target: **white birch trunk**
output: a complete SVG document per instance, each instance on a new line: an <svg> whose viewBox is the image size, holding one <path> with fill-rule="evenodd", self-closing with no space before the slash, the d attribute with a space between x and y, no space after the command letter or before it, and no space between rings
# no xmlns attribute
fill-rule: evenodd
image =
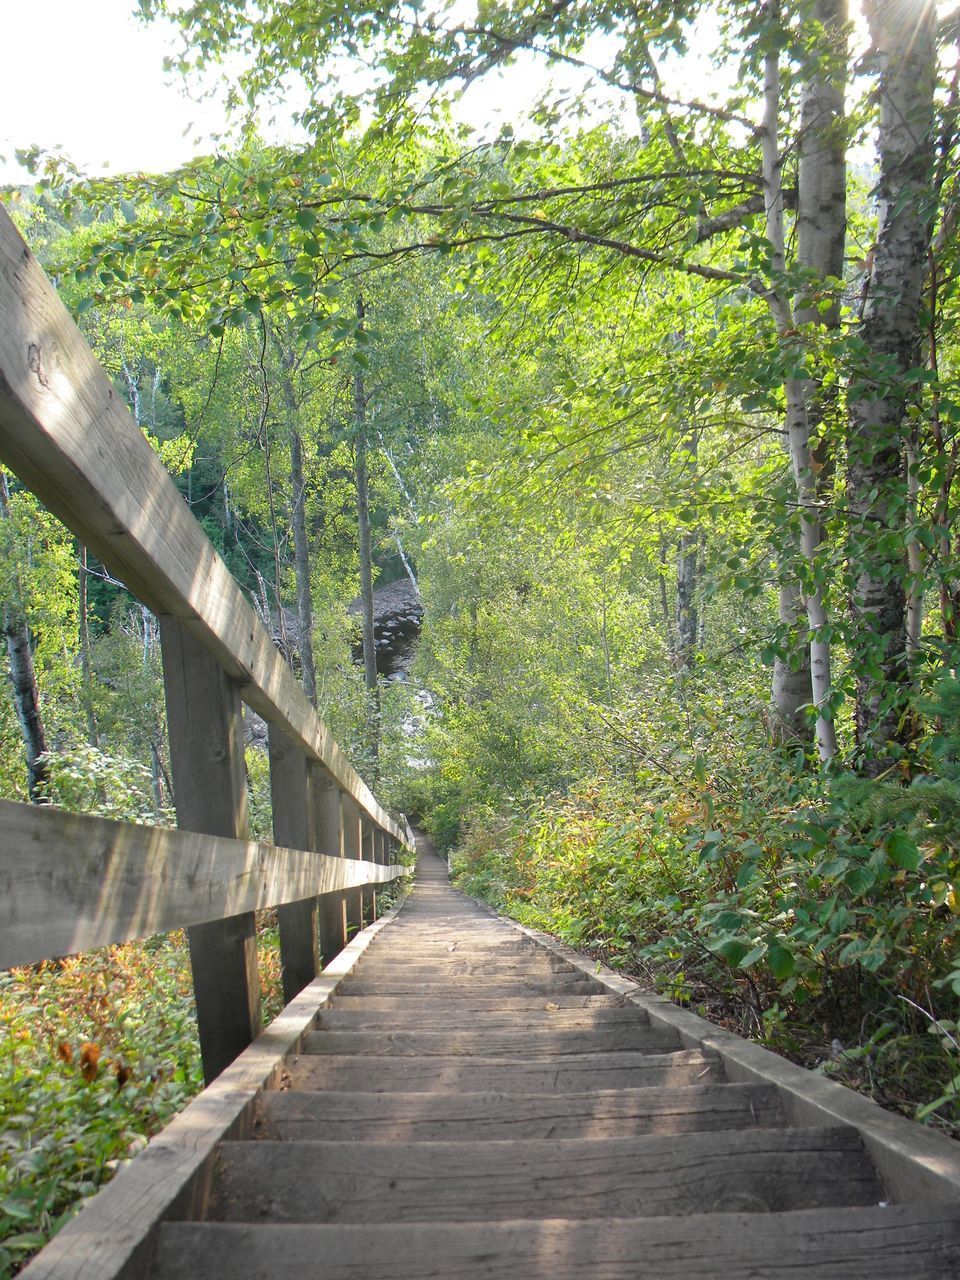
<svg viewBox="0 0 960 1280"><path fill-rule="evenodd" d="M798 190L798 267L807 269L811 281L791 306L779 276L785 271L783 208L778 131L780 84L777 54L769 54L765 63L765 104L763 154L764 189L774 282L768 300L781 335L805 325L836 327L839 317L838 301L823 311L811 295L821 292L820 282L842 277L845 228L845 164L843 126L846 0L817 0L814 16L826 35L820 61L809 69L801 101ZM815 432L823 426L825 406L819 386L811 379L791 379L785 384L788 445L801 517L800 549L812 579L802 596L810 637L810 696L815 707L824 707L832 693L831 654L827 613L822 589L816 583L816 566L822 540L817 460L814 455ZM799 682L788 683L781 672L775 671L774 703L785 725L798 714L787 695L796 695ZM834 757L838 748L832 717L817 715L816 738L819 756L824 763Z"/></svg>
<svg viewBox="0 0 960 1280"><path fill-rule="evenodd" d="M935 48L935 8L930 0L864 0L879 75L880 121L878 146L880 165L878 229L860 334L868 353L854 379L863 392L850 402L848 497L851 515L851 550L859 569L853 596L855 630L853 649L858 668L856 720L858 740L868 774L885 769L889 744L903 739L906 690L908 683L905 574L903 547L906 498L903 471L906 408L913 391L905 376L919 365L921 344L920 311L928 264L933 209Z"/></svg>

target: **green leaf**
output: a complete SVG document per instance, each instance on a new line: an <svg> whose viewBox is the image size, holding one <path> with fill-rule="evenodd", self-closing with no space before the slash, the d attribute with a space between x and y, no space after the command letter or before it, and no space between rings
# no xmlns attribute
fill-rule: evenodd
<svg viewBox="0 0 960 1280"><path fill-rule="evenodd" d="M876 874L869 867L861 866L855 866L846 873L843 878L845 884L856 894L861 894L873 887L876 881Z"/></svg>
<svg viewBox="0 0 960 1280"><path fill-rule="evenodd" d="M904 869L913 871L917 870L923 861L923 857L914 841L905 830L899 829L891 833L885 841L885 848L892 863L896 866Z"/></svg>
<svg viewBox="0 0 960 1280"><path fill-rule="evenodd" d="M46 1236L38 1232L30 1232L8 1237L3 1242L4 1248L14 1252L25 1252L41 1248L47 1243Z"/></svg>
<svg viewBox="0 0 960 1280"><path fill-rule="evenodd" d="M749 968L763 958L767 953L768 949L766 941L761 941L752 948L740 961L738 967L742 969Z"/></svg>
<svg viewBox="0 0 960 1280"><path fill-rule="evenodd" d="M34 1205L16 1197L10 1195L0 1205L0 1210L10 1217L20 1220L32 1219L35 1212Z"/></svg>
<svg viewBox="0 0 960 1280"><path fill-rule="evenodd" d="M795 955L788 949L779 943L771 943L767 950L767 963L774 976L779 980L783 980L789 977L794 973L796 965Z"/></svg>
<svg viewBox="0 0 960 1280"><path fill-rule="evenodd" d="M713 952L725 959L732 965L738 965L749 949L749 945L740 938L727 938L717 945L712 947Z"/></svg>

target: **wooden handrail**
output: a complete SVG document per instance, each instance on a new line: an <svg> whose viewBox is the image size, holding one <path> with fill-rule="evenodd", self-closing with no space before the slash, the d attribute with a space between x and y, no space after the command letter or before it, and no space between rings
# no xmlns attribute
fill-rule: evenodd
<svg viewBox="0 0 960 1280"><path fill-rule="evenodd" d="M406 871L392 859L397 847L412 844L408 824L400 826L380 805L334 740L93 354L5 210L0 205L0 458L160 621L170 751L179 831L140 827L0 802L0 926L3 930L0 964L11 966L187 925L205 1078L210 1082L250 1043L261 1025L254 910L277 905L285 999L290 1000L347 943L349 932L377 916L376 884L395 880ZM248 842L241 699L268 720L275 837L281 848Z"/></svg>
<svg viewBox="0 0 960 1280"><path fill-rule="evenodd" d="M307 699L267 631L199 525L6 212L0 204L0 457L64 524L153 612L181 619L239 685L243 700L270 723L278 723L379 826L401 841L405 834L372 795Z"/></svg>
<svg viewBox="0 0 960 1280"><path fill-rule="evenodd" d="M322 894L391 881L406 872L406 868L176 830L121 822L0 800L0 968L10 968L264 908L300 901Z"/></svg>

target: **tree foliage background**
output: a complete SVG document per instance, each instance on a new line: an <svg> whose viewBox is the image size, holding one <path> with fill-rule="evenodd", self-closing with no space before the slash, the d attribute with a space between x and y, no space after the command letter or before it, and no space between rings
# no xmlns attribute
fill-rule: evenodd
<svg viewBox="0 0 960 1280"><path fill-rule="evenodd" d="M862 15L833 0L624 5L613 3L362 4L141 0L146 18L169 13L183 26L181 69L191 76L226 66L241 126L233 142L173 173L91 181L52 157L35 157L42 183L10 206L178 486L361 772L450 848L463 885L728 1023L951 1130L958 1111L960 714L956 347L958 19L950 7L917 0L865 0ZM171 805L155 627L151 618L12 481L0 529L5 632L28 635L47 743L38 788L56 801L162 822ZM372 668L371 587L411 576L425 609L415 660L394 680ZM538 66L562 70L526 119L485 134L458 122L457 96ZM0 708L0 780L8 796L27 796L23 741L13 700ZM260 832L270 831L261 737L250 724L250 775ZM294 141L266 141L265 112L287 120Z"/></svg>

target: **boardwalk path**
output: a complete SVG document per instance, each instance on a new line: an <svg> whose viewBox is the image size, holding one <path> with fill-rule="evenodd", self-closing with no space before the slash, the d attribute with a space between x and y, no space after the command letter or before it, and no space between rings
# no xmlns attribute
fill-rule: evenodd
<svg viewBox="0 0 960 1280"><path fill-rule="evenodd" d="M730 1083L716 1051L684 1046L679 1033L449 887L443 863L424 852L412 899L371 945L288 1065L282 1088L262 1094L254 1140L222 1143L208 1221L163 1225L154 1280L196 1276L262 1280L456 1277L609 1278L760 1277L944 1279L960 1275L960 1210L923 1191L914 1204L888 1204L890 1197L855 1128L839 1124L788 1125L781 1091L773 1085Z"/></svg>

